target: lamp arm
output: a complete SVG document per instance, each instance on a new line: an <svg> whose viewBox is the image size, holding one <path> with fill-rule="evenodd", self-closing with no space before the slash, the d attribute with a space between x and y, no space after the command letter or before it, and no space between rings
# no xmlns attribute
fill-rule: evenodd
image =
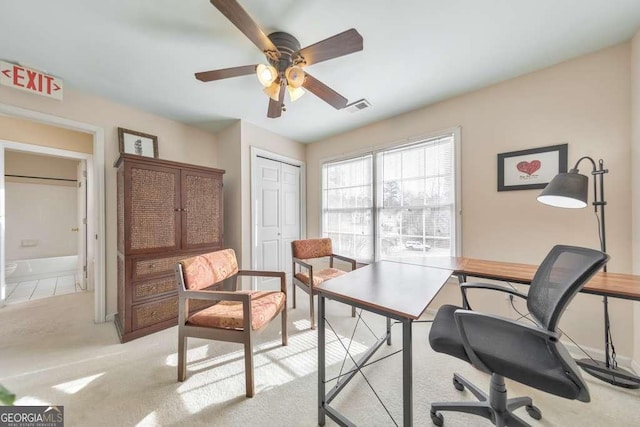
<svg viewBox="0 0 640 427"><path fill-rule="evenodd" d="M578 172L578 167L581 161L587 159L591 162L592 166L592 172L595 172L597 168L596 165L595 161L591 157L587 156L584 156L577 160L577 161L572 171L574 171Z"/></svg>

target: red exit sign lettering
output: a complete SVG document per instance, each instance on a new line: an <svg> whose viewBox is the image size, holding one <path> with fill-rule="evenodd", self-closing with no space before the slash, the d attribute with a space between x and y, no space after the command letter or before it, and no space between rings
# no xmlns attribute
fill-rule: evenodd
<svg viewBox="0 0 640 427"><path fill-rule="evenodd" d="M0 61L0 85L2 85L52 98L59 100L63 100L63 83L61 79L43 73L26 67Z"/></svg>

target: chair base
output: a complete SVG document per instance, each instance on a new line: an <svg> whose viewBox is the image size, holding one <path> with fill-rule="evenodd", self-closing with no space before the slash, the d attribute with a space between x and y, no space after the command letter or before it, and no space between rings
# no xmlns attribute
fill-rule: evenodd
<svg viewBox="0 0 640 427"><path fill-rule="evenodd" d="M541 419L541 411L532 404L532 399L528 397L508 398L503 376L492 374L491 379L490 391L488 395L473 384L458 374L454 374L453 383L456 389L462 391L465 387L477 398L478 402L463 401L459 402L440 402L431 404L431 414L432 422L437 426L443 426L444 418L438 411L452 411L478 415L490 420L496 427L530 427L530 425L512 412L517 409L524 406L531 417L537 420Z"/></svg>

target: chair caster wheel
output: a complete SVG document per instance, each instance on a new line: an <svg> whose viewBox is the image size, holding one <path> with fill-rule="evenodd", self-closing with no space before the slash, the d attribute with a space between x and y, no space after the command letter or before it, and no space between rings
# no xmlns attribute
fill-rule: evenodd
<svg viewBox="0 0 640 427"><path fill-rule="evenodd" d="M456 390L461 391L465 390L464 389L464 385L454 377L452 381L453 384Z"/></svg>
<svg viewBox="0 0 640 427"><path fill-rule="evenodd" d="M444 423L444 419L442 414L435 412L432 411L431 414L432 423L436 426L438 427L442 427Z"/></svg>
<svg viewBox="0 0 640 427"><path fill-rule="evenodd" d="M540 420L542 417L541 411L536 407L532 405L529 405L525 407L527 412L530 417L536 420Z"/></svg>

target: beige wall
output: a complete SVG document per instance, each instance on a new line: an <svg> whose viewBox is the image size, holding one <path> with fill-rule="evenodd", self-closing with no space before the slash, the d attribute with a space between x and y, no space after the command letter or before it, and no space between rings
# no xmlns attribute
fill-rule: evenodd
<svg viewBox="0 0 640 427"><path fill-rule="evenodd" d="M581 155L603 158L611 172L606 177L608 251L612 256L610 270L630 273L631 265L630 147L630 44L626 43L569 61L541 71L526 75L422 109L417 110L307 146L308 234L312 238L320 234L320 170L322 159L460 126L462 167L462 253L466 256L525 263L539 263L552 245L560 243L599 247L593 209L574 210L551 208L536 201L537 191L496 192L497 153L564 143L569 143L569 168ZM603 348L602 306L599 297L580 295L565 314L562 325L566 332L581 343L596 348ZM612 319L618 354L631 356L633 343L631 302L612 300ZM480 307L508 313L507 300L485 299ZM445 292L439 301L459 302L458 292ZM583 164L583 172L588 173L591 166Z"/></svg>
<svg viewBox="0 0 640 427"><path fill-rule="evenodd" d="M106 226L106 264L107 314L114 314L116 309L116 172L112 165L118 156L117 126L158 136L158 149L160 158L207 166L225 168L217 163L217 141L216 136L190 126L94 96L80 93L70 88L65 88L65 100L60 102L4 87L0 87L0 102L10 105L97 126L104 129L105 140ZM38 141L28 141L33 144Z"/></svg>
<svg viewBox="0 0 640 427"><path fill-rule="evenodd" d="M241 198L241 124L239 120L217 134L218 142L218 153L219 167L225 169L224 181L224 245L228 248L233 248L237 255L239 265L242 265L241 251L242 245L241 227L242 223L240 212L242 211Z"/></svg>
<svg viewBox="0 0 640 427"><path fill-rule="evenodd" d="M640 274L640 31L638 31L632 40L631 45L631 141L631 166L632 174L631 178L632 186L632 246L631 250L633 263L632 267L634 274ZM634 304L634 327L635 343L633 356L636 369L640 371L640 301Z"/></svg>
<svg viewBox="0 0 640 427"><path fill-rule="evenodd" d="M84 133L17 118L0 115L0 139L37 145L91 154L93 151L93 140L91 135Z"/></svg>

